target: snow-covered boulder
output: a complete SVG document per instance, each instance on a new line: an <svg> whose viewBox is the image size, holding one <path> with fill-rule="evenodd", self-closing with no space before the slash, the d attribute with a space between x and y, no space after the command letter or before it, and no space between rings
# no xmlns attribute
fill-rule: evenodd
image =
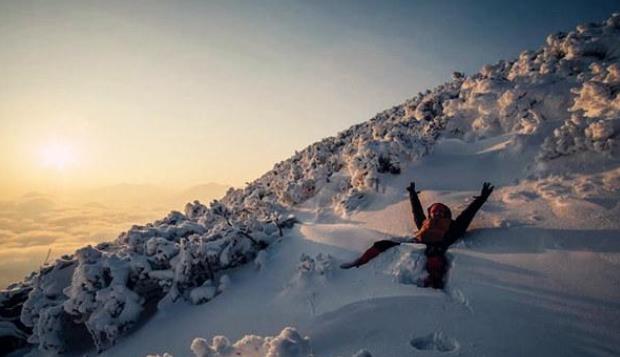
<svg viewBox="0 0 620 357"><path fill-rule="evenodd" d="M196 338L192 341L191 348L196 357L231 357L235 356L254 357L311 357L312 355L309 339L300 335L295 328L289 327L285 327L277 336L269 337L262 337L254 335L247 335L242 338L233 344L224 336L215 336L210 344L203 338Z"/></svg>

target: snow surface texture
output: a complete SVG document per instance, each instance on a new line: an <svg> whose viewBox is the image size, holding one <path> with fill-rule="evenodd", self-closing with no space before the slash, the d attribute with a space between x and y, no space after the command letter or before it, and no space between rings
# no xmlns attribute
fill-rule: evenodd
<svg viewBox="0 0 620 357"><path fill-rule="evenodd" d="M48 353L90 351L77 342L87 335L102 354L139 356L163 350L182 356L193 337L220 334L240 338L250 331L269 336L292 324L312 338L314 354L322 356L351 355L362 348L379 355L400 356L424 350L439 353L454 351L464 355L615 355L620 348L620 284L619 227L620 169L617 144L620 118L620 14L604 22L579 26L574 32L551 34L542 49L524 52L515 60L489 65L470 77L456 72L453 80L383 112L368 121L305 148L242 189L230 189L222 199L205 206L197 201L155 223L132 227L115 241L81 249L2 291L0 309L19 310L19 319L2 317L2 331L16 339L27 337L29 343ZM440 200L458 211L484 180L493 182L498 187L472 225L468 238L451 250L452 258L447 294L415 287L422 274L419 249L406 244L390 250L365 267L345 272L331 268L357 254L376 240L411 236L413 227L404 187L415 179L425 204ZM120 338L140 322L131 339Z"/></svg>

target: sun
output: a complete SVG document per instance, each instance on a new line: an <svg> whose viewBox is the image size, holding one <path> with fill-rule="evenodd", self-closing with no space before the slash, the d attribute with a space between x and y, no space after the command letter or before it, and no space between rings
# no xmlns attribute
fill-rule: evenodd
<svg viewBox="0 0 620 357"><path fill-rule="evenodd" d="M76 158L76 154L74 148L67 143L61 142L50 142L41 147L40 154L41 162L44 167L53 168L57 170L63 170L75 164Z"/></svg>

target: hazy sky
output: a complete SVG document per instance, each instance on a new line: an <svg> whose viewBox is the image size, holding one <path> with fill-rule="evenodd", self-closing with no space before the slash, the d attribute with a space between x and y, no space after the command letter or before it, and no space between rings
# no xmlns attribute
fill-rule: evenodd
<svg viewBox="0 0 620 357"><path fill-rule="evenodd" d="M313 1L25 1L0 1L0 195L8 196L33 190L46 191L123 182L188 185L203 182L217 182L238 185L257 177L278 162L314 141L336 133L449 78L454 69L471 73L487 63L516 56L522 49L539 47L549 32L572 29L578 23L604 20L611 12L620 10L619 1Z"/></svg>

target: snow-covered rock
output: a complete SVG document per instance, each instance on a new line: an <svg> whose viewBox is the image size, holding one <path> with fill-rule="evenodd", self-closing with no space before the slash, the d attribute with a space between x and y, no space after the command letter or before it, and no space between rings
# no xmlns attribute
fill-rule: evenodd
<svg viewBox="0 0 620 357"><path fill-rule="evenodd" d="M215 336L210 344L203 338L195 338L191 344L191 349L196 357L232 357L236 356L253 357L311 357L312 355L309 339L300 335L295 328L289 327L285 327L277 336L269 337L262 337L254 335L247 335L242 338L233 344L224 336Z"/></svg>

